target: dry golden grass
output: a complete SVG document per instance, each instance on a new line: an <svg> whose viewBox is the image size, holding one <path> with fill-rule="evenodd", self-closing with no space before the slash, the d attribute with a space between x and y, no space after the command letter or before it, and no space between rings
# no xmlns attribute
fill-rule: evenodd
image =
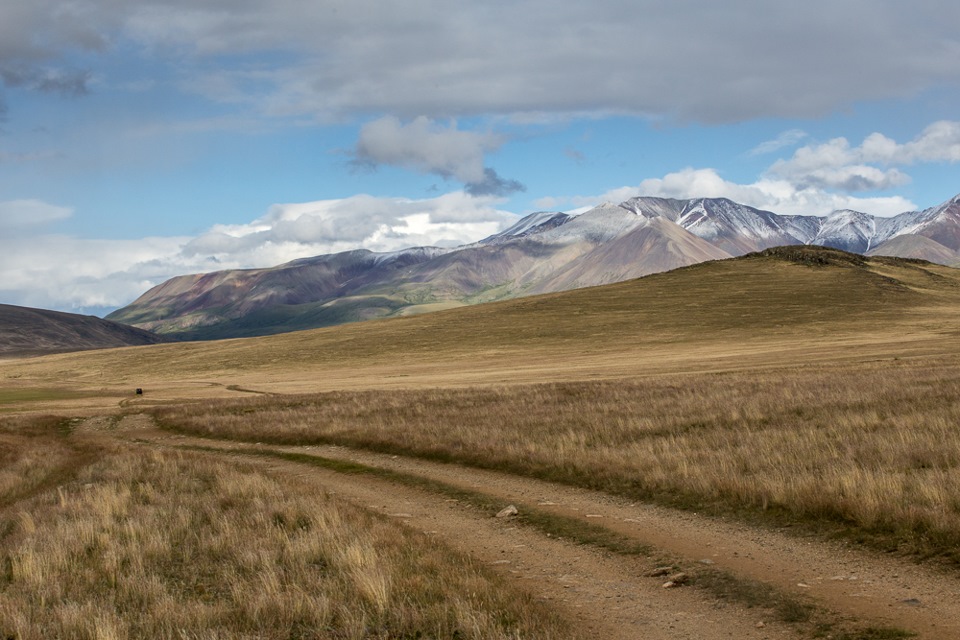
<svg viewBox="0 0 960 640"><path fill-rule="evenodd" d="M65 420L50 415L32 418L10 417L0 420L0 508L10 505L39 491L69 479L84 464L90 461L91 448L78 446L67 438L67 426Z"/></svg>
<svg viewBox="0 0 960 640"><path fill-rule="evenodd" d="M0 362L0 412L56 411L76 415L155 407L165 423L191 433L275 443L336 442L505 469L683 506L832 524L886 545L926 554L960 554L960 271L888 260L806 263L802 254L786 260L762 257L708 264L617 285L412 317L252 340L165 345ZM261 474L194 456L134 454L96 439L57 432L58 425L6 419L0 432L0 633L26 637L372 637L428 634L469 637L562 636L550 618L472 566L389 523ZM198 403L200 399L239 395L243 389L277 392L334 391L326 394ZM54 487L72 480L102 445L104 458L67 492Z"/></svg>
<svg viewBox="0 0 960 640"><path fill-rule="evenodd" d="M165 345L0 362L0 383L12 410L32 410L55 405L71 411L100 411L122 407L145 408L243 394L239 389L284 392L347 390L302 400L254 399L243 405L209 405L170 411L164 418L194 432L277 442L335 441L499 467L681 504L787 512L797 517L846 523L865 532L886 532L894 543L932 551L957 544L957 373L960 359L960 272L944 267L884 259L863 260L825 253L828 264L807 261L812 248L777 258L755 257L706 264L614 285L417 316L251 340ZM25 400L32 389L67 389L71 394L100 393L99 399ZM133 397L134 387L145 387L145 396Z"/></svg>
<svg viewBox="0 0 960 640"><path fill-rule="evenodd" d="M497 388L343 392L293 397L265 397L157 410L160 421L171 428L198 435L281 444L338 443L501 469L688 507L784 515L797 521L839 523L864 536L880 536L884 544L923 554L960 555L960 359L947 357L743 372L677 375L630 381L506 386Z"/></svg>
<svg viewBox="0 0 960 640"><path fill-rule="evenodd" d="M960 270L877 258L865 262L829 257L834 263L810 265L787 258L755 257L709 263L613 285L481 305L392 320L368 322L263 338L121 349L0 362L0 388L23 393L40 388L100 394L99 411L122 404L178 402L184 399L237 395L230 387L285 393L350 389L429 387L624 377L676 372L768 367L786 362L821 362L956 352L960 336ZM78 407L76 398L59 402L19 401L10 408ZM131 396L137 386L147 391L141 399ZM83 406L95 406L98 399L89 397Z"/></svg>
<svg viewBox="0 0 960 640"><path fill-rule="evenodd" d="M272 477L256 466L221 462L203 455L126 450L111 455L85 470L77 483L19 504L14 526L0 548L0 636L26 640L53 638L388 638L411 637L466 638L569 637L560 620L526 596L515 593L468 558L459 557L397 523L350 506L290 478Z"/></svg>

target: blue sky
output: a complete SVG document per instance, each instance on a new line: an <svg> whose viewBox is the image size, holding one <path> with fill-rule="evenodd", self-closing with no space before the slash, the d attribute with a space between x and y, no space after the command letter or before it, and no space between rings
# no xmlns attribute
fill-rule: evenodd
<svg viewBox="0 0 960 640"><path fill-rule="evenodd" d="M952 1L814 0L797 6L756 0L654 2L614 0L441 1L237 0L6 0L0 7L0 302L100 314L127 303L172 275L224 268L271 266L294 258L360 247L383 251L421 244L454 245L478 239L535 210L572 210L640 195L728 198L781 213L823 215L843 207L883 216L934 206L960 193L960 35L960 5Z"/></svg>

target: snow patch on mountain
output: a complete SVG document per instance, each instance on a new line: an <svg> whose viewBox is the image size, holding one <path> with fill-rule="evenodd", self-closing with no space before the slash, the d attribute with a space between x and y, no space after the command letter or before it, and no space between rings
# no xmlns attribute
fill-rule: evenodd
<svg viewBox="0 0 960 640"><path fill-rule="evenodd" d="M538 238L544 241L565 244L573 242L584 241L599 243L607 242L647 223L647 219L642 217L622 206L609 203L604 203L578 216L572 218L563 225L538 234Z"/></svg>
<svg viewBox="0 0 960 640"><path fill-rule="evenodd" d="M390 252L374 253L373 256L375 264L381 265L396 261L405 258L414 258L418 261L428 260L453 251L453 249L436 247L414 247Z"/></svg>
<svg viewBox="0 0 960 640"><path fill-rule="evenodd" d="M858 253L865 253L877 244L877 219L873 216L864 213L851 210L838 210L830 213L824 220L823 224L818 233L808 244L827 246Z"/></svg>
<svg viewBox="0 0 960 640"><path fill-rule="evenodd" d="M501 242L513 238L521 237L563 225L572 218L568 214L544 211L529 214L510 227L496 234L490 236L475 244L489 244Z"/></svg>

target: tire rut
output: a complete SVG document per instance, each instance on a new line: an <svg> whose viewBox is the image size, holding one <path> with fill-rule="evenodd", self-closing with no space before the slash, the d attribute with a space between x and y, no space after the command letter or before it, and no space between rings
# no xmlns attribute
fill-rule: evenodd
<svg viewBox="0 0 960 640"><path fill-rule="evenodd" d="M552 604L573 622L572 637L666 640L716 640L734 638L762 640L796 640L802 637L793 627L771 620L767 612L715 600L699 589L662 589L662 580L645 576L655 564L650 558L626 557L542 535L507 519L496 519L446 496L368 476L347 475L302 463L243 455L243 462L258 464L276 473L293 475L339 497L367 509L400 520L404 525L433 536L445 545L476 558L518 587ZM132 440L145 446L177 447L199 445L220 449L207 455L240 454L247 446L167 434L144 429L142 421ZM135 426L129 417L121 427Z"/></svg>
<svg viewBox="0 0 960 640"><path fill-rule="evenodd" d="M809 598L831 611L873 624L906 629L931 640L957 640L960 636L960 576L899 558L884 556L843 543L797 536L640 503L606 494L504 473L333 446L285 448L417 475L501 498L534 504L548 512L583 519L693 562L704 562L737 575L769 584L785 592Z"/></svg>
<svg viewBox="0 0 960 640"><path fill-rule="evenodd" d="M550 513L576 518L604 527L691 563L702 562L736 575L769 584L785 592L808 599L837 614L870 624L906 629L928 640L953 640L960 638L960 577L899 558L883 556L848 545L747 526L623 499L615 496L499 472L334 446L275 447L276 451L303 453L366 465L422 477L511 502L524 502ZM253 445L172 435L158 430L152 437L168 443L199 443L229 450L250 449ZM369 478L351 477L346 483L357 485L379 484L399 490L396 485ZM590 580L578 583L584 588L587 582L607 580L605 570L589 572ZM770 626L738 637L774 637ZM448 532L454 541L474 537L470 529ZM621 567L630 563L619 557L614 564ZM633 567L634 575L642 575L645 567ZM649 592L650 579L644 579L645 592ZM702 629L690 637L703 638ZM531 534L545 544L543 536ZM671 591L668 601L677 601ZM591 553L577 547L579 554ZM686 637L672 633L668 637Z"/></svg>

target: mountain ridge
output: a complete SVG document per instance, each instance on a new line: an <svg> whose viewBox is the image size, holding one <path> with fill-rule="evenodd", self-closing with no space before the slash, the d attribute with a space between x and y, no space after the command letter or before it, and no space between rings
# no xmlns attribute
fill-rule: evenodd
<svg viewBox="0 0 960 640"><path fill-rule="evenodd" d="M154 334L135 327L90 316L12 305L0 304L0 357L17 357L127 346L137 346L170 342L169 338Z"/></svg>
<svg viewBox="0 0 960 640"><path fill-rule="evenodd" d="M540 211L524 217L508 228L479 241L452 249L419 247L383 254L360 250L301 259L271 268L228 271L179 276L155 287L127 306L106 318L189 339L205 339L259 335L418 312L615 282L702 262L739 256L780 246L816 245L865 254L913 257L947 265L960 263L960 195L938 206L885 218L843 209L823 217L777 214L722 198L674 199L638 196L619 204L605 203L579 215Z"/></svg>

